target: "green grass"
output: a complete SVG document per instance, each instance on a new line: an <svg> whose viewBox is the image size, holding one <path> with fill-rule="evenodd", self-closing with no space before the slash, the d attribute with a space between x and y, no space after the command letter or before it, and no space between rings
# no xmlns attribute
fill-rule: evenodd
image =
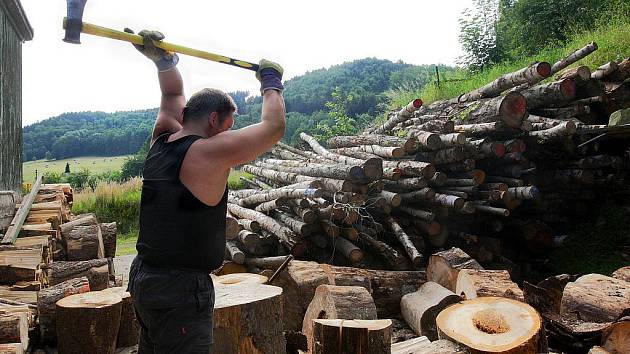
<svg viewBox="0 0 630 354"><path fill-rule="evenodd" d="M129 233L118 235L117 241L116 256L120 256L133 254L137 254L136 247L135 249L138 236L138 230L131 230Z"/></svg>
<svg viewBox="0 0 630 354"><path fill-rule="evenodd" d="M552 64L563 57L593 41L597 43L599 49L590 55L573 65L586 65L594 69L607 62L630 56L630 21L618 20L597 29L576 34L565 45L548 47L535 56L523 58L515 61L502 63L477 73L471 74L464 70L460 70L454 74L441 79L453 79L461 81L444 82L439 86L430 83L423 88L415 91L395 91L390 93L392 109L400 108L415 98L422 98L425 105L438 100L453 98L478 88L506 73L515 71L537 61L546 61Z"/></svg>
<svg viewBox="0 0 630 354"><path fill-rule="evenodd" d="M119 171L128 156L127 154L122 156L102 157L78 157L59 160L40 160L30 161L23 163L23 181L26 183L31 183L35 181L35 169L41 174L48 172L64 173L65 169L66 163L70 163L70 172L77 172L86 167L92 174L99 174L110 171Z"/></svg>

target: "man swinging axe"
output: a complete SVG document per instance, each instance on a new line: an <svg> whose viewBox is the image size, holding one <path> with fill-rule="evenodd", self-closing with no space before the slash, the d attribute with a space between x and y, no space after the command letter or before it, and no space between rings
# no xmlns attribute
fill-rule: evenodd
<svg viewBox="0 0 630 354"><path fill-rule="evenodd" d="M222 265L225 246L225 219L227 204L227 178L232 167L251 161L269 149L283 137L285 126L285 109L282 95L283 87L281 81L283 70L278 64L265 60L260 61L256 76L261 83L263 103L260 123L236 130L230 130L234 122L235 104L231 97L218 89L206 88L194 94L186 101L181 77L177 67L178 55L154 46L165 37L157 31L140 31L145 45L135 45L137 49L155 63L162 95L159 109L152 135L151 146L144 165L140 215L140 233L136 247L138 254L131 266L128 289L132 295L141 330L139 353L210 353L212 344L214 289L208 273Z"/></svg>

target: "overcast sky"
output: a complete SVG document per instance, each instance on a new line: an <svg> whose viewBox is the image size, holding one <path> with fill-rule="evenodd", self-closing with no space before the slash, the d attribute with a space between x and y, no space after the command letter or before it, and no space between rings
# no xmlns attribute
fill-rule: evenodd
<svg viewBox="0 0 630 354"><path fill-rule="evenodd" d="M374 57L415 64L454 63L461 50L457 41L459 16L470 0L413 1L331 0L307 1L272 1L114 0L88 0L83 21L111 28L156 29L164 32L167 41L244 60L257 62L261 57L276 61L285 68L285 80L312 70L366 57ZM64 35L61 24L66 12L66 0L21 0L35 33L34 39L23 44L23 126L69 111L103 110L108 112L156 107L160 101L155 66L127 43L82 34L81 45L67 44L61 40ZM178 67L184 76L186 95L205 87L216 87L226 91L245 90L255 93L259 85L251 71L181 55Z"/></svg>

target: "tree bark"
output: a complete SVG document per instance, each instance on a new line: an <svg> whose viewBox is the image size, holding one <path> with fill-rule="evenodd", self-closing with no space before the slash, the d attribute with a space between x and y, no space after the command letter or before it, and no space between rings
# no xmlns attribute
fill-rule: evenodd
<svg viewBox="0 0 630 354"><path fill-rule="evenodd" d="M403 296L401 300L401 313L405 320L417 335L428 337L432 342L438 339L437 330L435 323L436 317L443 309L452 304L459 302L461 298L451 291L434 282L427 282L422 285L418 291Z"/></svg>
<svg viewBox="0 0 630 354"><path fill-rule="evenodd" d="M292 189L280 188L266 191L262 193L258 193L241 199L241 202L243 206L255 205L271 201L275 199L282 198L290 199L303 198L318 198L322 196L322 189Z"/></svg>
<svg viewBox="0 0 630 354"><path fill-rule="evenodd" d="M37 307L40 329L40 333L43 341L49 342L54 340L56 336L56 324L55 305L58 300L71 295L89 292L90 288L88 278L84 277L74 278L41 290L37 293Z"/></svg>
<svg viewBox="0 0 630 354"><path fill-rule="evenodd" d="M108 287L108 277L109 279L108 263L107 259L93 259L95 260L81 261L61 261L50 263L48 271L48 280L50 285L55 285L71 279L84 276L88 278L91 291L95 291L102 290Z"/></svg>
<svg viewBox="0 0 630 354"><path fill-rule="evenodd" d="M544 334L544 328L539 314L530 306L524 303L504 298L487 297L468 300L451 306L442 311L436 318L439 339L447 339L465 346L472 353L486 353L535 354L547 351Z"/></svg>
<svg viewBox="0 0 630 354"><path fill-rule="evenodd" d="M293 252L300 253L303 251L299 237L295 233L285 226L282 225L272 218L261 213L250 209L244 208L234 204L228 203L228 210L233 214L241 218L255 220L260 224L261 228L277 236L282 243L290 250Z"/></svg>
<svg viewBox="0 0 630 354"><path fill-rule="evenodd" d="M309 350L313 351L313 320L320 319L344 319L348 320L357 319L362 319L373 320L377 318L376 308L373 299L366 288L358 286L349 286L319 285L315 291L314 296L306 311L303 322L302 328L302 332L307 338Z"/></svg>
<svg viewBox="0 0 630 354"><path fill-rule="evenodd" d="M336 164L332 165L314 164L310 164L306 166L299 167L291 166L275 165L258 162L257 165L264 168L282 172L315 177L320 177L337 179L355 181L363 181L367 179L364 168L358 165L352 165ZM248 172L245 168L249 168L247 164L243 169Z"/></svg>
<svg viewBox="0 0 630 354"><path fill-rule="evenodd" d="M581 320L593 322L612 322L619 318L625 309L630 308L630 283L617 279L597 274L587 274L577 279L576 281L568 283L564 289L561 303L560 312L561 315L568 315L577 313Z"/></svg>
<svg viewBox="0 0 630 354"><path fill-rule="evenodd" d="M548 77L551 73L551 65L546 62L537 62L527 67L511 73L505 74L484 86L469 93L463 95L459 97L459 102L467 102L487 98L496 97L505 91L523 84L532 85Z"/></svg>
<svg viewBox="0 0 630 354"><path fill-rule="evenodd" d="M494 98L484 99L472 102L461 103L456 100L446 102L440 101L432 104L426 109L430 112L441 112L441 116L456 120L456 122L479 123L485 123L501 121L510 127L515 128L520 127L522 121L525 116L526 112L527 103L524 97L518 92L511 92L506 95Z"/></svg>
<svg viewBox="0 0 630 354"><path fill-rule="evenodd" d="M101 223L99 224L101 231L103 243L104 253L104 258L111 258L115 257L116 253L117 229L117 225L115 221L110 223Z"/></svg>
<svg viewBox="0 0 630 354"><path fill-rule="evenodd" d="M415 99L412 101L399 111L393 115L383 124L369 131L369 133L379 134L383 134L388 132L398 124L410 118L414 112L418 110L423 104L422 99Z"/></svg>
<svg viewBox="0 0 630 354"><path fill-rule="evenodd" d="M417 177L415 178L403 178L399 180L395 181L389 181L385 180L384 182L386 190L396 191L400 192L401 191L412 191L420 189L427 187L428 184L426 179Z"/></svg>
<svg viewBox="0 0 630 354"><path fill-rule="evenodd" d="M122 300L118 294L99 291L93 291L84 293L72 295L59 300L56 305L57 331L57 340L59 352L72 354L95 353L103 353L114 354L116 347L116 343L121 320Z"/></svg>
<svg viewBox="0 0 630 354"><path fill-rule="evenodd" d="M92 224L94 225L80 226L75 226L70 231L65 234L66 252L69 261L84 261L92 259L104 258L104 250L101 230L98 224Z"/></svg>
<svg viewBox="0 0 630 354"><path fill-rule="evenodd" d="M59 228L60 233L63 239L67 236L74 227L79 226L83 226L94 225L98 224L95 214L89 213L91 214L84 214L82 217L76 218L74 220L61 224Z"/></svg>
<svg viewBox="0 0 630 354"><path fill-rule="evenodd" d="M402 245L414 266L418 266L422 263L423 259L423 255L417 250L410 237L395 220L391 217L387 218L387 222L393 233L398 242Z"/></svg>
<svg viewBox="0 0 630 354"><path fill-rule="evenodd" d="M592 42L584 47L577 50L566 57L553 64L551 71L552 74L558 73L558 72L572 64L582 59L598 49L596 42Z"/></svg>
<svg viewBox="0 0 630 354"><path fill-rule="evenodd" d="M27 348L29 343L28 330L28 321L26 313L14 313L12 314L6 314L0 315L0 343L20 343L23 348Z"/></svg>
<svg viewBox="0 0 630 354"><path fill-rule="evenodd" d="M600 80L604 79L609 75L616 71L618 69L618 65L615 61L611 61L599 67L593 72L592 71L591 78L593 79Z"/></svg>
<svg viewBox="0 0 630 354"><path fill-rule="evenodd" d="M576 89L575 82L571 79L563 79L563 80L552 82L548 84L543 84L535 86L522 92L522 94L527 101L527 105L528 109L534 109L543 107L560 106L573 100L576 95Z"/></svg>
<svg viewBox="0 0 630 354"><path fill-rule="evenodd" d="M313 335L314 343L313 354L343 354L347 353L366 354L387 354L391 353L392 321L388 319L384 320L328 320L323 319L314 321L314 328Z"/></svg>
<svg viewBox="0 0 630 354"><path fill-rule="evenodd" d="M591 76L591 69L587 66L578 66L573 68L567 69L561 72L556 76L556 80L568 79L579 80L588 80Z"/></svg>
<svg viewBox="0 0 630 354"><path fill-rule="evenodd" d="M397 147L402 148L406 151L414 151L417 142L414 138L402 138L394 136L373 134L368 135L342 136L333 137L327 141L330 148L337 148L356 147L362 145L376 145L388 147Z"/></svg>
<svg viewBox="0 0 630 354"><path fill-rule="evenodd" d="M214 339L213 352L229 354L245 354L286 353L286 342L282 332L282 289L275 286L248 283L240 285L220 286L216 288L216 300L214 309L213 334Z"/></svg>
<svg viewBox="0 0 630 354"><path fill-rule="evenodd" d="M435 214L433 212L427 211L422 210L409 207L399 207L399 210L428 222L432 222L435 218Z"/></svg>
<svg viewBox="0 0 630 354"><path fill-rule="evenodd" d="M453 247L454 248L436 253L430 256L427 268L427 280L430 281L435 282L452 291L455 292L458 275L461 269L484 269L477 261L473 259L461 249Z"/></svg>
<svg viewBox="0 0 630 354"><path fill-rule="evenodd" d="M360 145L358 146L342 148L348 151L360 151L369 153L380 157L387 158L400 158L404 156L406 152L404 148L400 147L390 147L375 145Z"/></svg>

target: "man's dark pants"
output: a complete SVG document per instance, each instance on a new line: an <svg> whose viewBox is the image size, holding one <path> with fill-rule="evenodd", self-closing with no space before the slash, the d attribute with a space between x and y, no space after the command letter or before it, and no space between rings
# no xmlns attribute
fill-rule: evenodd
<svg viewBox="0 0 630 354"><path fill-rule="evenodd" d="M158 353L200 353L207 354L211 352L212 340L212 318L214 303L214 289L209 273L190 270L157 268L149 266L137 257L133 261L130 271L128 290L132 296L137 318L141 326L139 354Z"/></svg>

